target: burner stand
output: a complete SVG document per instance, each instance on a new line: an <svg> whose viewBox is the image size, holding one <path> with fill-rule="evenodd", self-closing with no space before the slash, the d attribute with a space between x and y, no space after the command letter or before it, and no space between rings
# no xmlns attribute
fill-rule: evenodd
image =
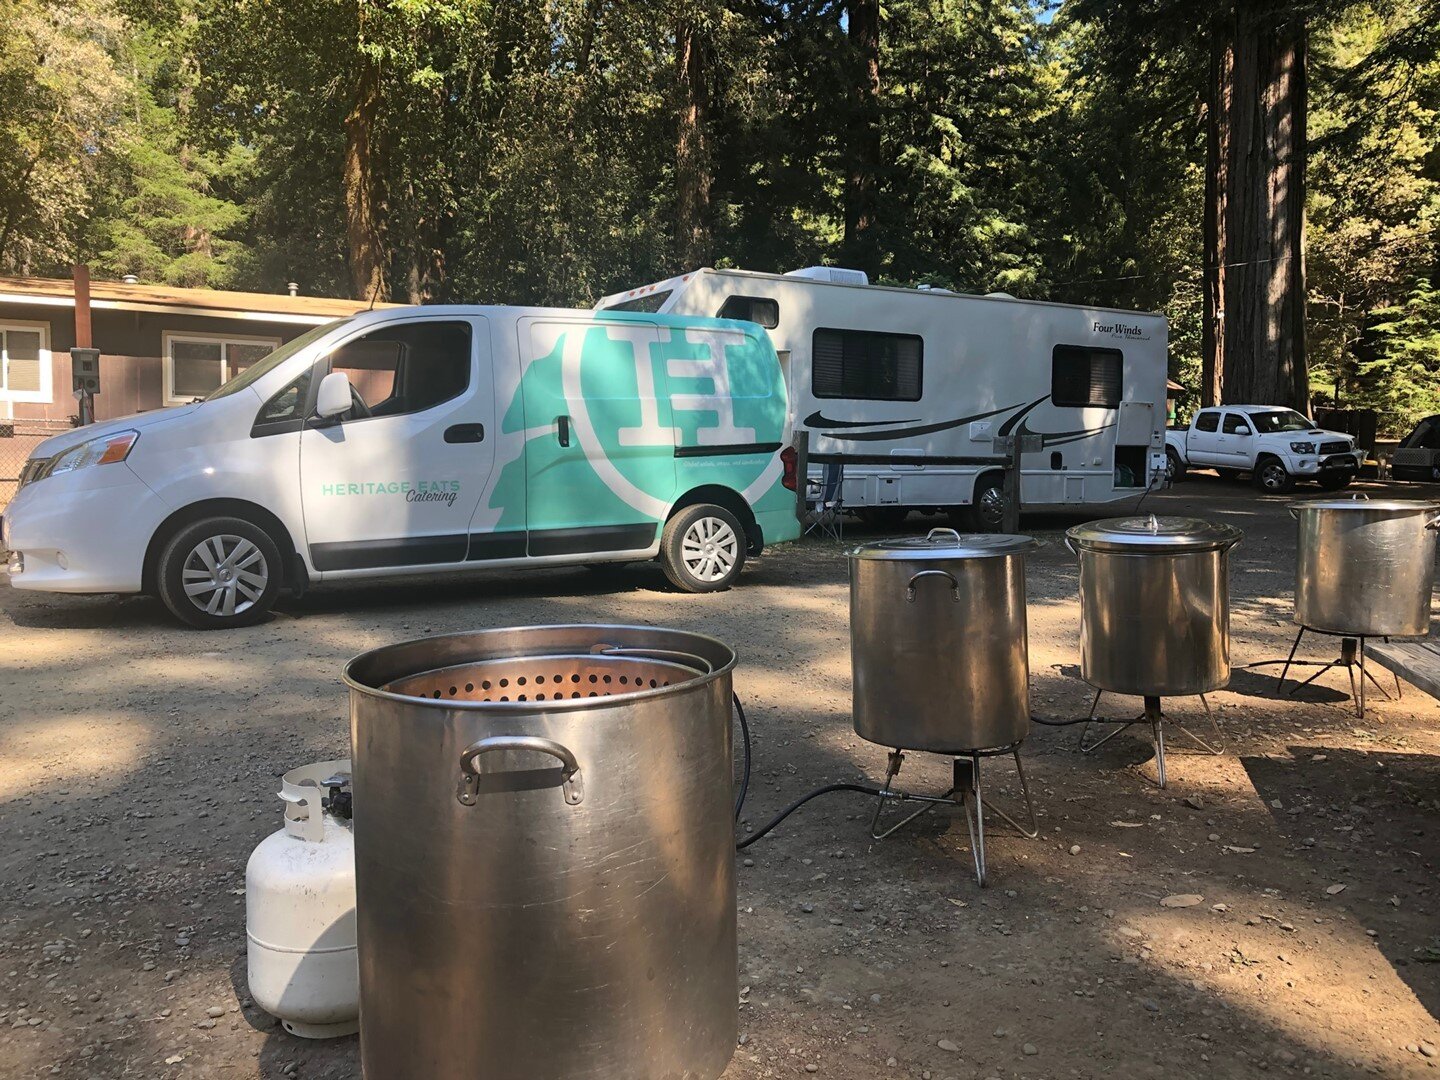
<svg viewBox="0 0 1440 1080"><path fill-rule="evenodd" d="M1149 724L1157 764L1158 786L1163 789L1167 786L1165 733L1165 723L1169 718L1162 708L1162 699L1158 696L1144 696L1144 712L1140 716L1129 719L1115 719L1103 718L1096 715L1103 690L1097 688L1089 715L1082 730L1077 750L1089 754L1134 725ZM1207 742L1178 721L1172 721L1174 729L1207 753L1217 756L1224 752L1224 734L1204 694L1198 695L1214 733L1215 745ZM1092 723L1116 724L1117 728L1093 743L1086 744L1086 736Z"/></svg>
<svg viewBox="0 0 1440 1080"><path fill-rule="evenodd" d="M1020 742L1008 746L982 750L965 750L946 755L952 757L952 787L941 795L924 795L892 790L892 783L903 765L905 752L898 748L890 752L884 785L879 794L871 824L871 838L878 840L887 837L903 826L942 804L959 805L964 812L975 864L977 882L983 888L987 883L984 824L985 803L981 785L981 760L1008 754L1013 756L1029 821L1028 829L992 802L990 810L1028 839L1038 836L1038 824L1019 754ZM887 802L922 802L926 805L882 829L881 821Z"/></svg>
<svg viewBox="0 0 1440 1080"><path fill-rule="evenodd" d="M1314 667L1319 669L1303 682L1299 682L1288 692L1293 695L1332 669L1338 667L1344 667L1349 678L1351 699L1356 703L1356 717L1363 720L1366 709L1366 679L1370 681L1386 700L1400 700L1401 690L1399 676L1395 676L1395 694L1393 698L1381 683L1365 668L1365 643L1368 635L1325 631L1301 625L1276 685L1277 692L1282 689L1289 670L1293 667ZM1294 659L1306 632L1340 638L1340 656L1328 662ZM1255 667L1281 663L1277 659L1249 665ZM1357 667L1359 672L1358 680L1356 674Z"/></svg>

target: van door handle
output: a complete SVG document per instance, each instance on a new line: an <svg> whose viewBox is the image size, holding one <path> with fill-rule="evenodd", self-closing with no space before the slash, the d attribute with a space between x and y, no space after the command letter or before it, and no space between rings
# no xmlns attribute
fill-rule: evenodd
<svg viewBox="0 0 1440 1080"><path fill-rule="evenodd" d="M557 416L557 435L560 447L569 447L570 443L570 417L566 415Z"/></svg>
<svg viewBox="0 0 1440 1080"><path fill-rule="evenodd" d="M451 444L462 443L478 443L483 441L485 436L484 425L479 423L469 423L450 426L444 432L444 441Z"/></svg>

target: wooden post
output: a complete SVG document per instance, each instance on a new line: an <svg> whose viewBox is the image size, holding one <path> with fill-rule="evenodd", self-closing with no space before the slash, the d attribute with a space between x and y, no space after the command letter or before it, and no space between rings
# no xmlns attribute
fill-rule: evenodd
<svg viewBox="0 0 1440 1080"><path fill-rule="evenodd" d="M808 468L809 431L802 428L794 433L794 443L796 450L796 518L804 523L807 506L806 499Z"/></svg>
<svg viewBox="0 0 1440 1080"><path fill-rule="evenodd" d="M1006 450L1006 464L1003 481L1004 509L1002 531L1009 534L1019 533L1021 502L1021 481L1020 468L1022 449L1022 437L1013 436L1009 438Z"/></svg>
<svg viewBox="0 0 1440 1080"><path fill-rule="evenodd" d="M90 292L90 277L87 265L78 264L73 267L75 340L75 347L88 348L92 347L91 303Z"/></svg>

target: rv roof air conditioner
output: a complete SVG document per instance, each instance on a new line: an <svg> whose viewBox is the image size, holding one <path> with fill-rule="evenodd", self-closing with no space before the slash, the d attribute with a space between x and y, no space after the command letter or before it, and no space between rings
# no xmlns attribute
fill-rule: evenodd
<svg viewBox="0 0 1440 1080"><path fill-rule="evenodd" d="M1013 300L1017 298L1013 295L1002 291L993 291L985 294L986 298L994 299Z"/></svg>
<svg viewBox="0 0 1440 1080"><path fill-rule="evenodd" d="M784 276L794 277L839 284L854 285L869 285L868 274L864 270L830 266L811 266L787 272Z"/></svg>

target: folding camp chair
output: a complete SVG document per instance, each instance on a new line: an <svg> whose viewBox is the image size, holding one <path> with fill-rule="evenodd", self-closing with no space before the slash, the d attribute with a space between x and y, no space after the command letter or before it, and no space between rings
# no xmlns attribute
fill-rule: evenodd
<svg viewBox="0 0 1440 1080"><path fill-rule="evenodd" d="M806 507L809 519L805 534L818 533L836 540L843 540L843 465L839 463L825 464L821 478L817 480L806 479Z"/></svg>

